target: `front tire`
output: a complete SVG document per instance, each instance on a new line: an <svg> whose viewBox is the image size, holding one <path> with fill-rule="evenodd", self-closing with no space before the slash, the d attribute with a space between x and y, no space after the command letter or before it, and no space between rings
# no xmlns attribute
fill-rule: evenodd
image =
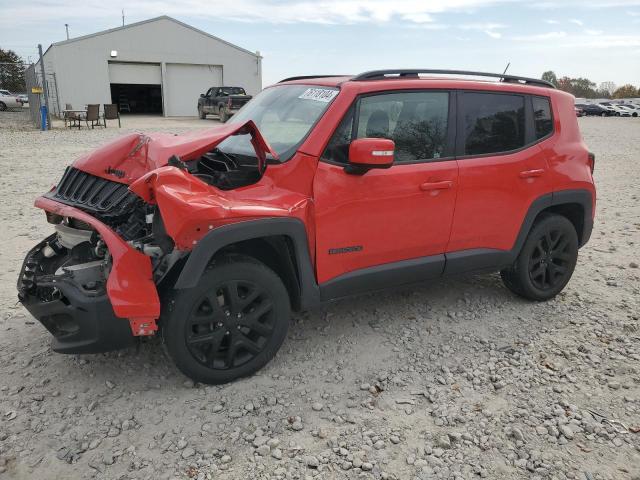
<svg viewBox="0 0 640 480"><path fill-rule="evenodd" d="M215 261L203 275L196 287L189 289L176 291L169 300L169 310L163 323L163 337L168 353L182 372L195 381L208 384L221 384L252 374L261 368L273 358L285 339L291 315L290 300L286 289L279 276L263 264L248 256L232 255Z"/></svg>
<svg viewBox="0 0 640 480"><path fill-rule="evenodd" d="M6 105L4 102L0 102L0 111L5 111L7 110L7 106Z"/></svg>
<svg viewBox="0 0 640 480"><path fill-rule="evenodd" d="M577 261L578 251L578 240L577 233L573 225L566 217L550 214L545 214L536 221L527 238L518 257L512 266L502 271L501 276L506 287L518 295L531 300L540 301L550 300L563 290L571 278Z"/></svg>
<svg viewBox="0 0 640 480"><path fill-rule="evenodd" d="M225 124L229 117L225 107L220 107L220 111L219 115L220 121Z"/></svg>
<svg viewBox="0 0 640 480"><path fill-rule="evenodd" d="M206 114L201 106L198 106L198 115L200 119L206 119Z"/></svg>

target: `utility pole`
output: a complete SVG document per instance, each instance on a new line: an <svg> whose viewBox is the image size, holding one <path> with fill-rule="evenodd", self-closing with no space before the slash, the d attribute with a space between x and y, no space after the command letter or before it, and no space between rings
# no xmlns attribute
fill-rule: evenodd
<svg viewBox="0 0 640 480"><path fill-rule="evenodd" d="M125 18L124 9L122 9L122 26L126 25L125 24Z"/></svg>
<svg viewBox="0 0 640 480"><path fill-rule="evenodd" d="M43 59L42 45L38 44L39 57L40 61L40 65L42 80L42 85L45 104L45 115L42 115L44 122L45 120L46 125L42 125L44 131L45 130L51 127L51 121L48 102L48 94L47 83L45 74L44 57Z"/></svg>
<svg viewBox="0 0 640 480"><path fill-rule="evenodd" d="M69 40L69 26L66 22L65 24L66 32L66 39Z"/></svg>

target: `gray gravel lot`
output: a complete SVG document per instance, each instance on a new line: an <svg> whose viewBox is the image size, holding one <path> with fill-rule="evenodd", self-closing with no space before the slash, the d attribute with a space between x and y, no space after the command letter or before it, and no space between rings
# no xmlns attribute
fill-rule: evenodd
<svg viewBox="0 0 640 480"><path fill-rule="evenodd" d="M278 357L257 375L222 387L196 386L174 369L157 340L146 341L140 348L103 355L65 356L50 352L48 334L16 301L15 281L25 252L50 231L42 212L32 207L33 199L58 181L66 165L79 155L137 127L176 131L213 124L205 121L127 118L122 129L43 132L0 127L0 478L23 479L185 479L341 479L345 478L432 479L640 479L640 119L580 118L585 140L595 154L598 195L597 219L591 242L582 250L574 277L565 291L550 303L528 303L509 294L497 275L467 276L428 285L341 301L297 316Z"/></svg>

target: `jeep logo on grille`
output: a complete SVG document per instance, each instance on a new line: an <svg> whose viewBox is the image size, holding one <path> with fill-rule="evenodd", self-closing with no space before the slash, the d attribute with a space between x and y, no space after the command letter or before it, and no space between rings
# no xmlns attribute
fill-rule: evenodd
<svg viewBox="0 0 640 480"><path fill-rule="evenodd" d="M119 178L123 178L125 176L125 172L123 170L115 169L110 166L105 169L105 173L108 174L113 175Z"/></svg>

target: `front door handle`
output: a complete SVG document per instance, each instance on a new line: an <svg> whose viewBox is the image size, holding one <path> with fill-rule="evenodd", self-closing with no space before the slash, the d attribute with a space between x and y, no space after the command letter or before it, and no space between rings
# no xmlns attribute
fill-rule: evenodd
<svg viewBox="0 0 640 480"><path fill-rule="evenodd" d="M453 186L453 181L441 181L439 182L430 182L424 183L420 185L420 189L424 191L440 190L449 189Z"/></svg>
<svg viewBox="0 0 640 480"><path fill-rule="evenodd" d="M528 170L520 172L519 176L524 179L529 178L539 177L543 175L545 171L544 169L535 169L531 170Z"/></svg>

